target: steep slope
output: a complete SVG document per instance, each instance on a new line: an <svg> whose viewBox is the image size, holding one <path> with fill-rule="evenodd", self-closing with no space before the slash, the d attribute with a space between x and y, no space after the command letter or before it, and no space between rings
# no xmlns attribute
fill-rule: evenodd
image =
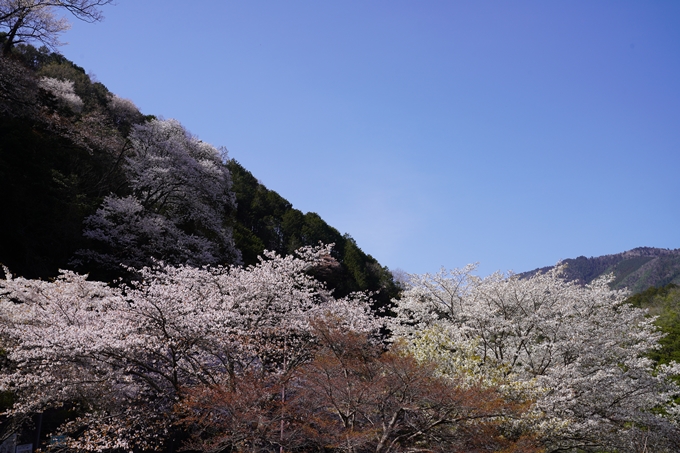
<svg viewBox="0 0 680 453"><path fill-rule="evenodd" d="M56 53L20 44L10 58L0 57L0 191L4 198L0 237L0 264L6 265L12 273L31 278L54 278L60 269L73 269L89 273L91 278L107 281L130 275L131 269L153 264L154 260L198 266L209 264L255 264L265 248L286 256L302 246L335 243L335 248L322 267L312 271L341 297L355 291L372 291L377 306L384 307L399 293L390 271L364 252L348 234L343 235L316 214L299 212L291 203L259 183L250 172L218 150L187 132L178 122L142 115L131 101L116 97L101 83L92 81L83 69Z"/></svg>
<svg viewBox="0 0 680 453"><path fill-rule="evenodd" d="M83 246L82 225L84 218L93 213L106 194L124 190L126 179L120 165L125 144L124 137L135 122L142 120L140 112L121 112L112 101L116 98L100 83L92 82L82 69L57 54L39 51L29 46L19 46L11 58L3 58L0 62L0 191L3 195L3 211L0 226L0 262L21 276L46 278L56 275L59 268L67 268L74 251ZM61 82L62 91L41 85L43 80ZM67 102L78 99L80 103Z"/></svg>

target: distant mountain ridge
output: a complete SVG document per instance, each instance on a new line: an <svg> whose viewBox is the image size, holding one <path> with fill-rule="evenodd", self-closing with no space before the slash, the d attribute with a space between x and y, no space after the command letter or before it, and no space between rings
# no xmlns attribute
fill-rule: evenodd
<svg viewBox="0 0 680 453"><path fill-rule="evenodd" d="M612 284L613 288L627 288L634 293L638 293L652 286L659 287L671 283L680 284L680 249L665 249L649 247L639 247L621 253L588 258L584 256L562 260L560 264L566 265L565 276L568 280L586 284L605 274L613 273L615 278ZM524 277L540 272L545 272L555 267L549 266L519 274Z"/></svg>

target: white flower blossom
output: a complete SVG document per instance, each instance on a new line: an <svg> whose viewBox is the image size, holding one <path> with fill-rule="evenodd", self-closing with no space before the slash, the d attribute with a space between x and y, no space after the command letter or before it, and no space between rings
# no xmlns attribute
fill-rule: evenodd
<svg viewBox="0 0 680 453"><path fill-rule="evenodd" d="M80 250L77 261L95 262L106 267L115 267L121 264L136 268L151 264L154 259L162 259L169 263L197 265L240 262L240 252L236 249L227 220L228 212L235 207L235 196L231 190L231 177L218 150L192 136L175 120L154 120L134 127L129 137L132 151L126 160L126 169L132 194L122 197L111 194L105 198L97 212L85 220L84 236L98 242L97 250Z"/></svg>
<svg viewBox="0 0 680 453"><path fill-rule="evenodd" d="M257 266L200 268L163 266L142 269L140 282L116 287L87 280L87 276L65 271L52 282L10 277L0 281L0 338L10 366L0 368L0 390L14 393L15 405L7 415L35 412L65 404L83 404L80 417L67 423L61 430L70 434L69 447L87 452L124 448L157 446L170 435L150 436L172 430L173 408L188 387L199 384L227 383L248 370L279 374L308 359L314 344L309 321L321 313L331 313L346 320L346 327L365 332L376 332L381 326L371 314L367 297L357 297L335 300L323 285L305 273L330 252L327 247L301 249L298 257L267 253Z"/></svg>
<svg viewBox="0 0 680 453"><path fill-rule="evenodd" d="M74 82L70 80L62 80L46 77L42 77L39 82L39 86L52 94L65 105L75 112L81 112L83 107L83 100L74 92Z"/></svg>
<svg viewBox="0 0 680 453"><path fill-rule="evenodd" d="M536 409L545 416L544 434L549 451L596 450L604 447L621 451L637 451L632 446L643 437L658 451L669 451L678 445L678 433L671 419L658 414L661 407L668 407L680 389L667 378L678 371L677 366L656 369L645 354L658 347L659 333L645 311L624 303L627 292L609 289L609 279L600 279L585 287L560 279L561 268L524 279L497 273L482 279L473 275L474 265L464 269L410 277L410 283L401 300L396 300L395 317L390 327L396 336L410 342L416 353L440 361L442 372L453 374L486 375L486 379L499 382L499 372L516 381L532 386L536 392Z"/></svg>

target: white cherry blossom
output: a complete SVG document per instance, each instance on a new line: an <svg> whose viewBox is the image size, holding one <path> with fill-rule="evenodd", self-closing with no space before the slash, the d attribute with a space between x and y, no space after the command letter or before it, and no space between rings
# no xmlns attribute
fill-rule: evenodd
<svg viewBox="0 0 680 453"><path fill-rule="evenodd" d="M473 374L486 368L490 380L499 381L497 374L500 369L509 378L534 387L537 397L536 408L541 415L548 451L595 450L607 448L634 452L642 438L653 451L677 448L678 434L672 421L658 414L658 408L670 405L679 388L667 378L678 373L678 366L656 368L645 354L657 347L660 335L645 311L624 303L627 292L609 289L607 278L584 287L561 279L559 268L547 273L525 278L497 273L484 278L473 276L474 265L464 269L430 275L413 275L402 299L395 301L397 315L391 326L396 336L410 341L416 353L432 355L443 361L441 370L452 373L471 368L470 361L477 362L479 367ZM443 357L450 357L448 364Z"/></svg>
<svg viewBox="0 0 680 453"><path fill-rule="evenodd" d="M381 324L371 315L368 298L359 296L337 300L321 284L306 273L330 250L326 247L301 249L298 256L282 257L269 252L256 267L198 267L161 265L141 270L141 280L133 284L114 287L87 280L86 276L68 272L51 282L10 277L0 281L0 331L9 366L0 369L0 391L13 391L16 401L12 411L17 415L67 404L76 406L82 415L63 427L64 432L80 434L70 439L70 448L89 451L100 451L119 448L151 448L171 437L174 405L182 398L183 390L197 384L227 384L244 372L282 373L308 359L314 345L309 320L324 313L331 313L346 320L347 327L366 332L376 332Z"/></svg>

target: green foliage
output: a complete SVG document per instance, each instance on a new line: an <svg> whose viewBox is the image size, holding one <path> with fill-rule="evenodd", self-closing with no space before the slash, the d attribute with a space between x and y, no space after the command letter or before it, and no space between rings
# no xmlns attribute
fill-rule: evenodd
<svg viewBox="0 0 680 453"><path fill-rule="evenodd" d="M627 302L639 308L646 308L653 312L659 307L659 301L666 298L680 287L677 285L672 283L661 287L651 287L640 293L633 295L628 298Z"/></svg>
<svg viewBox="0 0 680 453"><path fill-rule="evenodd" d="M12 58L19 60L26 66L35 71L41 67L52 62L66 61L65 57L55 52L50 51L45 45L39 48L22 43L17 45L12 48L11 53ZM6 34L0 32L0 45L4 44Z"/></svg>
<svg viewBox="0 0 680 453"><path fill-rule="evenodd" d="M85 69L75 64L56 52L52 52L44 46L39 49L25 44L21 44L12 49L13 57L35 72L37 77L47 77L62 80L69 80L73 82L75 92L84 102L84 113L88 113L98 108L105 109L111 96L109 90L100 82L92 81L86 73Z"/></svg>
<svg viewBox="0 0 680 453"><path fill-rule="evenodd" d="M644 291L629 298L628 302L637 307L649 309L650 315L657 316L655 323L665 336L659 340L661 348L650 353L648 356L660 364L667 364L673 361L680 363L680 286L671 283L662 287L651 287Z"/></svg>
<svg viewBox="0 0 680 453"><path fill-rule="evenodd" d="M111 96L111 94L105 86L98 82L92 82L89 76L86 74L84 69L64 59L54 58L52 62L42 66L37 72L37 76L53 78L60 80L69 80L74 82L74 92L84 101L84 113L91 112L98 108L105 109Z"/></svg>
<svg viewBox="0 0 680 453"><path fill-rule="evenodd" d="M233 189L237 198L237 224L233 231L237 247L242 253L245 265L257 263L257 258L266 249L286 255L303 246L316 245L320 242L327 244L335 244L332 254L333 261L327 266L311 271L332 289L336 297L342 297L355 291L370 291L375 293L376 309L389 307L391 299L398 296L399 289L388 269L382 266L371 256L364 253L350 235L342 235L334 228L329 225L316 213L304 213L293 208L292 204L273 191L260 184L254 176L236 161L232 160L226 163L232 175Z"/></svg>

